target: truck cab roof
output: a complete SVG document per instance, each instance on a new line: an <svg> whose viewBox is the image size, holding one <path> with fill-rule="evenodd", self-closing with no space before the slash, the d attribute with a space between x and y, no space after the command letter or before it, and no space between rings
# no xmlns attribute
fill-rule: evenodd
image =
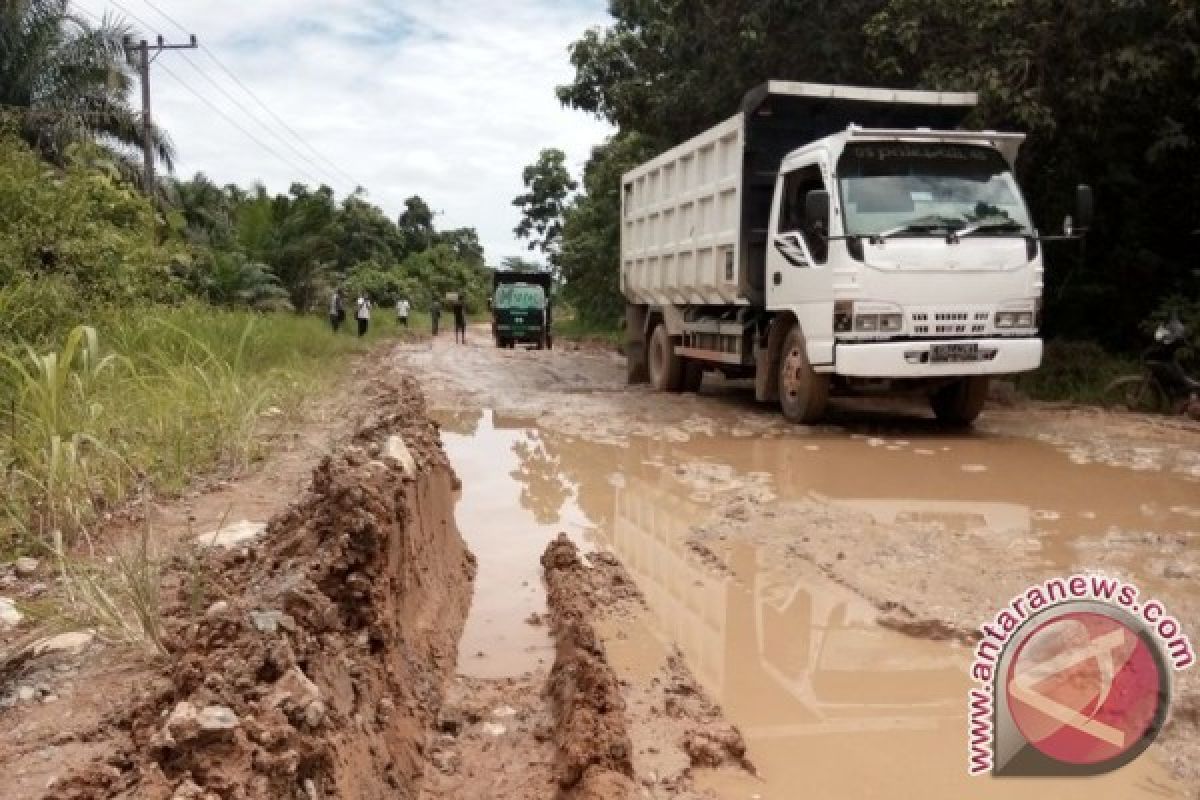
<svg viewBox="0 0 1200 800"><path fill-rule="evenodd" d="M811 159L813 152L826 151L835 165L846 146L854 142L895 142L974 145L993 148L1000 152L1010 166L1014 165L1026 136L1022 133L1002 132L991 130L937 130L926 128L906 129L884 128L866 128L852 124L844 130L807 144L789 153L784 157L780 168L780 172L789 172Z"/></svg>

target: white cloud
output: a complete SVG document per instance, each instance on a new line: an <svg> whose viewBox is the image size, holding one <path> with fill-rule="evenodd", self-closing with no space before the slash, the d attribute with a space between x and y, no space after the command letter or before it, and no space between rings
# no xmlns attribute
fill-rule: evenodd
<svg viewBox="0 0 1200 800"><path fill-rule="evenodd" d="M310 144L369 190L371 199L394 217L403 209L403 199L417 193L445 215L437 217L438 228L477 227L492 264L507 255L527 254L511 233L519 217L510 200L522 191L520 171L544 147L562 147L576 171L610 128L587 115L561 108L552 90L573 76L565 48L587 28L607 22L603 0L461 0L453 3L430 0L158 0L73 0L74 4L96 14L134 15L173 42L184 34L151 7L151 3L192 32L246 85ZM273 129L280 127L235 85L204 52L163 53L153 69L154 113L178 146L180 175L202 171L218 182L246 184L261 180L273 191L284 191L293 180L329 182L343 195L354 187L300 145L295 146L321 168L314 168L238 108L196 72L197 66ZM176 82L173 73L279 153L290 165L260 148Z"/></svg>

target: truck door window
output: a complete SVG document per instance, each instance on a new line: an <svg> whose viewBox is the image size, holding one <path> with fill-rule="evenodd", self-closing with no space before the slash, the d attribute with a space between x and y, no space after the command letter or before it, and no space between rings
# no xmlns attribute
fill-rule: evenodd
<svg viewBox="0 0 1200 800"><path fill-rule="evenodd" d="M828 243L825 237L812 230L808 230L805 221L806 198L810 191L820 191L826 188L818 165L813 165L790 172L785 178L778 228L778 233L800 233L803 237L810 253L817 264L826 263L828 252Z"/></svg>

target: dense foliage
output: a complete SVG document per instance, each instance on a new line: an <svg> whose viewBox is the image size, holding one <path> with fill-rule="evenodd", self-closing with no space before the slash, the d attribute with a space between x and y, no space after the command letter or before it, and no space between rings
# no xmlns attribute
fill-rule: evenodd
<svg viewBox="0 0 1200 800"><path fill-rule="evenodd" d="M289 306L301 310L318 310L336 285L352 293L365 292L378 304L390 304L403 295L420 307L451 290L466 293L474 310L485 305L484 255L475 229L435 230L432 213L420 196L407 199L405 212L394 222L360 191L338 203L331 189L294 184L287 194L270 195L261 185L248 192L234 186L218 187L201 174L190 181L175 182L172 193L178 210L175 222L200 252L186 277L190 286L218 305L246 304L265 309Z"/></svg>
<svg viewBox="0 0 1200 800"><path fill-rule="evenodd" d="M1024 130L1031 135L1018 169L1041 229L1052 232L1067 211L1073 184L1089 181L1096 189L1099 218L1085 252L1060 247L1048 251L1047 316L1050 333L1097 340L1130 350L1139 344L1138 324L1171 297L1198 297L1193 254L1199 241L1188 234L1200 226L1200 206L1194 190L1200 180L1200 24L1193 0L1062 0L933 2L922 0L612 0L613 22L607 29L587 31L570 49L576 78L558 90L562 103L607 119L620 128L614 140L597 149L585 177L586 191L566 214L562 249L568 296L586 299L594 313L611 318L622 302L615 296L617 209L614 195L621 168L681 141L734 113L744 92L769 78L893 87L977 90L982 99L971 125Z"/></svg>

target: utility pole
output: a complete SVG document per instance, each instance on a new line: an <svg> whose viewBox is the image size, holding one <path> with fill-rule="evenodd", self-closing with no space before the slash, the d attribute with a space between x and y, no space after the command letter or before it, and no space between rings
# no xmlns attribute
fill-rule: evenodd
<svg viewBox="0 0 1200 800"><path fill-rule="evenodd" d="M156 59L163 51L198 49L197 37L193 34L187 44L168 44L160 34L154 44L143 38L139 43L135 44L128 37L125 43L127 52L137 54L142 96L142 129L144 168L144 192L153 199L156 183L153 132L151 109L150 70L152 51Z"/></svg>

